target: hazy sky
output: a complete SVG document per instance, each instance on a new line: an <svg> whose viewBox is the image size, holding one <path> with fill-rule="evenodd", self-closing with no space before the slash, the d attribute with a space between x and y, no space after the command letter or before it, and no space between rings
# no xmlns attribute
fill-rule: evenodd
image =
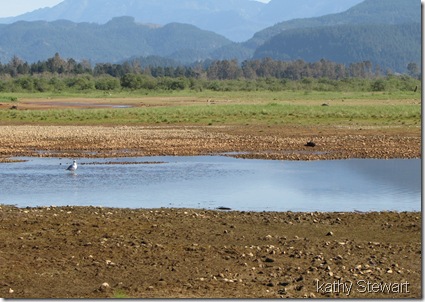
<svg viewBox="0 0 425 302"><path fill-rule="evenodd" d="M63 1L64 0L0 0L0 17L7 17L16 16L28 12L41 8L47 7L51 7ZM263 2L268 2L271 0L256 0Z"/></svg>
<svg viewBox="0 0 425 302"><path fill-rule="evenodd" d="M0 17L6 17L15 16L41 8L54 6L64 0L0 0Z"/></svg>

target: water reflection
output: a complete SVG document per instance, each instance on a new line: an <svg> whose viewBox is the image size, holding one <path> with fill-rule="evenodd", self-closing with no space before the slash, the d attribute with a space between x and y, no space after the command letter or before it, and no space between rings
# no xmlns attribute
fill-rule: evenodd
<svg viewBox="0 0 425 302"><path fill-rule="evenodd" d="M79 159L79 170L73 173L64 170L73 160L53 158L29 158L27 162L4 164L0 165L0 203L13 204L20 206L83 205L135 208L182 207L213 209L221 206L239 210L262 211L352 211L389 210L408 211L421 209L421 177L420 160L350 160L299 162L237 159L223 156L198 156L196 157L157 157L106 159Z"/></svg>

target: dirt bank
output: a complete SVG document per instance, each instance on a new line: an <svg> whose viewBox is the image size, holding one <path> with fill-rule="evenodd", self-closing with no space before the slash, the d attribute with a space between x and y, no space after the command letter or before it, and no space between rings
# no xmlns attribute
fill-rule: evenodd
<svg viewBox="0 0 425 302"><path fill-rule="evenodd" d="M211 154L230 152L243 152L239 157L297 160L363 158L419 158L421 154L421 139L420 128L415 127L391 128L356 128L328 126L324 127L307 128L299 126L272 126L268 127L240 126L143 126L41 126L19 125L5 125L0 127L0 159L4 161L13 156L35 156L90 157L141 156L150 155L188 155ZM306 142L313 140L316 147L306 147Z"/></svg>
<svg viewBox="0 0 425 302"><path fill-rule="evenodd" d="M147 297L245 298L312 297L388 298L421 297L421 213L274 213L228 212L181 209L138 210L89 207L51 207L20 209L8 206L0 206L0 296L7 298L64 298Z"/></svg>

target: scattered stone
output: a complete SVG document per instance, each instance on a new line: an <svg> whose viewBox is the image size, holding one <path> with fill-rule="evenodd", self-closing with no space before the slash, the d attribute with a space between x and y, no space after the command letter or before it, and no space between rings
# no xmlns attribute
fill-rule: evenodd
<svg viewBox="0 0 425 302"><path fill-rule="evenodd" d="M46 263L65 269L68 275L56 274L48 278L57 278L58 284L63 284L76 273L82 278L79 287L62 287L62 292L52 286L52 294L59 296L65 293L73 297L86 295L93 298L114 297L118 291L129 297L140 296L158 298L168 295L201 297L210 294L215 298L250 298L254 297L267 298L299 298L312 292L318 297L329 298L346 298L342 293L315 291L316 287L326 283L367 280L373 283L409 281L409 294L395 295L407 298L420 297L420 255L415 254L421 248L420 230L405 228L417 213L383 214L378 220L375 213L358 214L354 213L338 214L345 224L329 226L337 216L332 213L316 214L315 218L321 221L324 225L313 224L310 214L290 213L228 213L205 210L188 210L189 216L183 216L183 210L163 209L150 213L145 210L117 210L93 208L67 208L48 211L59 213L61 220L48 215L46 223L37 217L35 209L26 209L30 214L2 205L2 222L0 229L9 234L0 244L0 258L9 270L0 286L9 297L18 298L37 295L42 291L47 292L48 288L21 287L18 277L35 276ZM393 222L397 243L378 227L385 221ZM32 267L25 266L14 260L16 247L26 263L34 263ZM283 221L292 220L299 215L302 222L289 227ZM352 298L372 298L378 294L361 295L353 289ZM194 213L207 214L209 218L200 222L198 218L192 217ZM216 237L226 227L234 236ZM337 238L322 238L331 228ZM95 209L101 216L110 211L115 215L105 217L93 215ZM273 241L262 241L267 234L273 235ZM86 292L84 287L94 281L90 292ZM380 245L369 245L375 238L379 238ZM76 229L81 229L84 236L75 236ZM137 250L129 244L133 241L140 246ZM370 236L369 229L377 231L376 236ZM252 231L252 225L258 226L258 232ZM101 287L102 281L111 282L106 286ZM302 258L289 258L297 253ZM339 245L338 240L345 241L345 246ZM102 238L108 239L105 244L101 245ZM151 244L141 246L142 240ZM9 288L15 289L13 294L8 293ZM264 223L266 218L273 222L269 224ZM302 239L294 240L295 233ZM90 241L92 246L81 246ZM48 249L47 241L55 250ZM364 245L363 249L357 249L358 244ZM299 292L296 288L300 285L304 286ZM117 260L116 268L110 265ZM37 245L41 251L32 250ZM149 285L153 286L151 292L147 289ZM153 222L159 227L152 229ZM352 225L357 226L350 234ZM286 234L287 239L283 240L282 234ZM69 215L65 214L68 210L73 212ZM230 229L231 223L237 229ZM117 248L116 243L120 243L122 247ZM192 288L186 288L190 282Z"/></svg>
<svg viewBox="0 0 425 302"><path fill-rule="evenodd" d="M116 264L110 260L106 260L105 263L106 261L106 265L111 266L115 266Z"/></svg>
<svg viewBox="0 0 425 302"><path fill-rule="evenodd" d="M102 283L100 287L99 286L99 290L102 292L105 292L110 290L110 286L107 282L103 282L105 283Z"/></svg>

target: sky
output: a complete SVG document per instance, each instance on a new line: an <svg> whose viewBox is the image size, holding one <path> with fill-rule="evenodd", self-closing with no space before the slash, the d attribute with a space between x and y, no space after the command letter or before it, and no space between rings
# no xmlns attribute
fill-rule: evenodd
<svg viewBox="0 0 425 302"><path fill-rule="evenodd" d="M0 18L5 17L10 17L15 16L41 8L54 6L64 0L5 0L0 0ZM256 0L258 1L266 3L271 0Z"/></svg>
<svg viewBox="0 0 425 302"><path fill-rule="evenodd" d="M14 1L8 0L0 0L0 17L7 17L16 16L28 12L41 8L54 6L64 0L12 0Z"/></svg>

